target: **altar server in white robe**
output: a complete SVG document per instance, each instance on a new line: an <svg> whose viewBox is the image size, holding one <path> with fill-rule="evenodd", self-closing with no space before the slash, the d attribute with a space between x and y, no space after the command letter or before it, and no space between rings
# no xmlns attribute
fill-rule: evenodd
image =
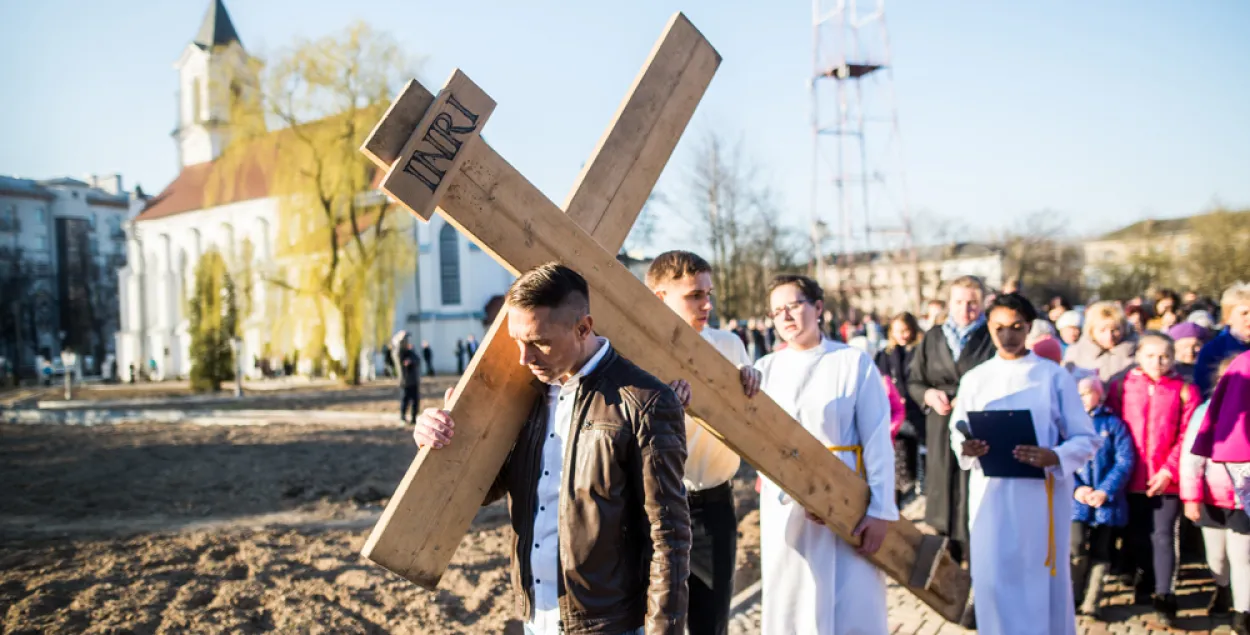
<svg viewBox="0 0 1250 635"><path fill-rule="evenodd" d="M1101 442L1083 406L1075 379L1061 367L1028 351L1024 343L1036 314L1029 301L1014 293L997 297L988 312L988 327L998 354L962 377L951 420L951 443L963 469L971 471L969 512L971 568L978 632L989 635L1074 635L1076 631L1069 562L1069 540L1074 472L1093 456ZM1045 470L1045 479L986 477L977 459L990 451L987 442L965 437L969 411L1029 410L1039 445L1013 447L1014 460Z"/></svg>
<svg viewBox="0 0 1250 635"><path fill-rule="evenodd" d="M778 276L770 293L770 316L786 347L759 360L756 367L764 373L761 389L849 466L866 478L871 492L866 515L855 529L859 547L842 540L767 479L761 489L762 632L766 635L820 634L837 635L875 635L887 633L886 582L883 573L863 557L879 550L890 522L899 519L894 492L894 455L889 428L889 406L882 379L872 360L863 351L823 338L818 320L823 311L823 291L813 280L800 276Z"/></svg>

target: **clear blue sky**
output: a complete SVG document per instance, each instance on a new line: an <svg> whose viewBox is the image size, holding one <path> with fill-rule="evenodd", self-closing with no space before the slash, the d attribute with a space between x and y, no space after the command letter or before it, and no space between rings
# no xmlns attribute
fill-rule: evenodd
<svg viewBox="0 0 1250 635"><path fill-rule="evenodd" d="M1070 219L1073 232L1090 233L1140 219L1194 214L1218 200L1239 207L1250 202L1250 1L1220 0L1193 3L1129 0L1070 3L911 0L887 6L912 208L976 226L1003 226L1034 210L1053 209ZM275 52L298 36L321 36L360 18L389 31L424 61L421 79L434 88L458 65L500 103L485 133L496 148L555 201L563 199L672 11L683 10L722 54L725 60L659 187L679 200L693 137L712 127L741 138L762 179L776 188L794 225L806 223L810 174L807 77L810 70L810 4L805 1L468 2L299 0L225 0L246 48L261 55ZM178 172L173 142L176 77L172 65L197 30L208 0L0 1L0 173L38 178L118 171L150 192L162 189Z"/></svg>

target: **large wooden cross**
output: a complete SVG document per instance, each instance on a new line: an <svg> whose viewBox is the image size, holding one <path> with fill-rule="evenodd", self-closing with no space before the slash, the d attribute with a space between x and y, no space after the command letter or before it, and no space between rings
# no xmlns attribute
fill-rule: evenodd
<svg viewBox="0 0 1250 635"><path fill-rule="evenodd" d="M458 70L436 97L414 81L408 84L363 144L362 151L387 173L381 188L426 221L435 211L515 274L550 261L561 261L583 274L592 289L591 301L596 327L624 356L666 382L682 377L693 387L689 410L712 432L846 540L867 509L869 486L764 394L748 400L742 393L738 370L614 259L716 70L721 57L683 15L673 16L561 211L479 137L495 102ZM504 310L490 329L478 353L459 382L448 408L457 424L455 442L438 451L420 450L365 544L364 556L427 589L435 589L539 395L510 338ZM944 543L903 520L893 523L881 549L870 560L950 621L960 619L965 607L970 579L945 552Z"/></svg>

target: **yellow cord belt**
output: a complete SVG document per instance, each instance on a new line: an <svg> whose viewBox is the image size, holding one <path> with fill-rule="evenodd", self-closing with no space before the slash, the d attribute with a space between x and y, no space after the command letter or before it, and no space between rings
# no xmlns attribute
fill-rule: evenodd
<svg viewBox="0 0 1250 635"><path fill-rule="evenodd" d="M844 446L837 445L833 446L828 446L828 450L832 452L853 452L855 456L856 466L856 471L865 481L867 478L866 471L863 462L863 450L862 445L848 445Z"/></svg>
<svg viewBox="0 0 1250 635"><path fill-rule="evenodd" d="M1047 556L1046 560L1044 564L1050 568L1050 574L1053 578L1056 574L1056 547L1054 517L1053 499L1054 493L1054 476L1048 472L1045 477L1045 486L1047 501L1048 523L1048 533Z"/></svg>

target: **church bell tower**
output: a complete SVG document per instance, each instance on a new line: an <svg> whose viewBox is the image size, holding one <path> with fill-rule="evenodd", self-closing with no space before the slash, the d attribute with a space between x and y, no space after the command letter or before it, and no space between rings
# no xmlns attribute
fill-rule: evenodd
<svg viewBox="0 0 1250 635"><path fill-rule="evenodd" d="M239 90L240 79L252 80L249 59L222 0L211 0L197 34L184 50L174 67L179 74L177 125L172 134L178 149L180 168L214 160L221 154L229 140L229 126L232 92Z"/></svg>

